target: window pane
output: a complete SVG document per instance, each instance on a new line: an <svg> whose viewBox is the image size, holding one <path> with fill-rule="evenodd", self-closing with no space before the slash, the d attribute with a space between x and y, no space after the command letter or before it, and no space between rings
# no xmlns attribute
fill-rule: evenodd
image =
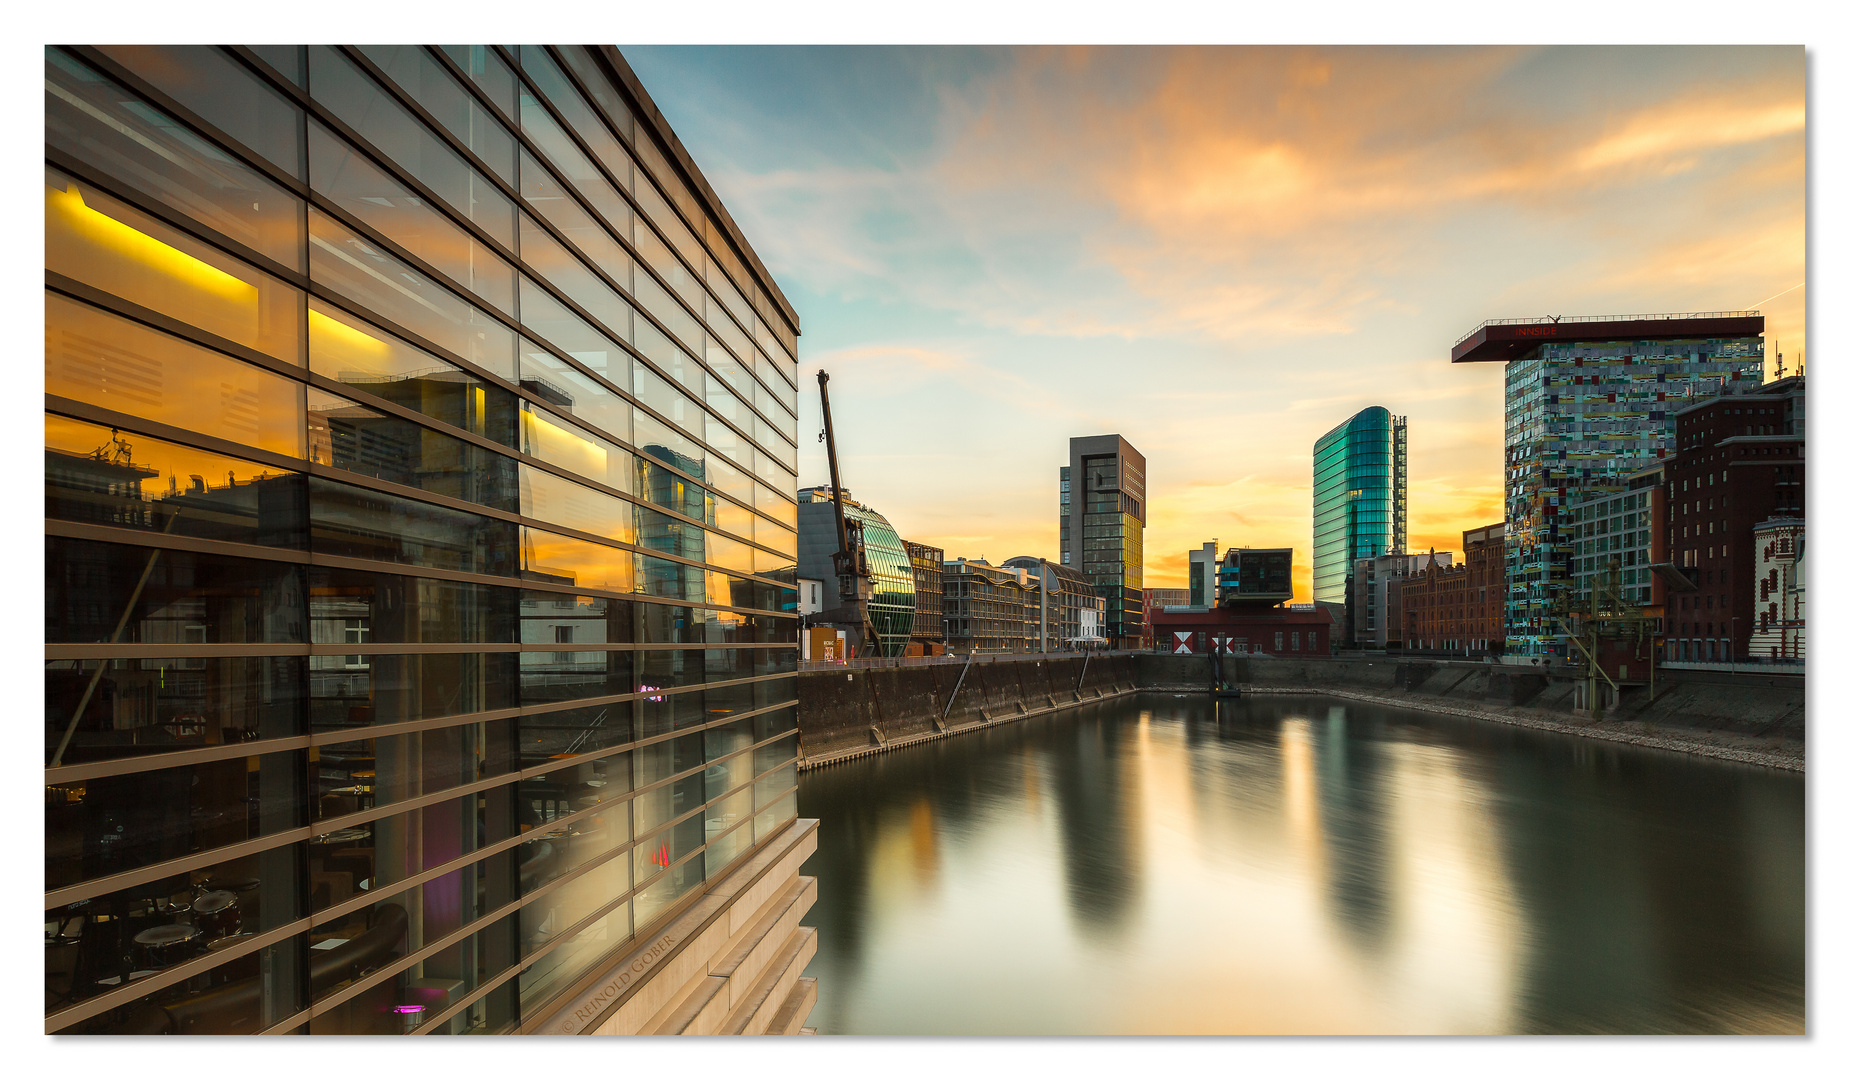
<svg viewBox="0 0 1850 1080"><path fill-rule="evenodd" d="M217 250L196 241L113 198L50 167L45 172L45 268L221 337L291 362L300 362L298 292L293 287Z"/></svg>
<svg viewBox="0 0 1850 1080"><path fill-rule="evenodd" d="M311 275L348 298L458 356L504 378L512 378L513 334L508 328L457 295L357 235L324 214L311 210L309 217Z"/></svg>
<svg viewBox="0 0 1850 1080"><path fill-rule="evenodd" d="M92 779L57 789L76 798L48 804L45 855L46 888L60 888L298 827L297 813L303 785L300 750L257 756L230 758L178 767Z"/></svg>
<svg viewBox="0 0 1850 1080"><path fill-rule="evenodd" d="M312 549L322 553L486 574L511 575L518 571L514 523L322 479L309 478Z"/></svg>
<svg viewBox="0 0 1850 1080"><path fill-rule="evenodd" d="M529 579L616 592L632 591L634 576L631 552L523 527L523 570Z"/></svg>
<svg viewBox="0 0 1850 1080"><path fill-rule="evenodd" d="M504 179L513 181L514 137L472 96L462 89L434 58L421 47L407 45L361 46L360 50L416 101Z"/></svg>
<svg viewBox="0 0 1850 1080"><path fill-rule="evenodd" d="M631 693L631 653L614 651L550 652L528 652L520 653L520 696L523 704L558 702Z"/></svg>
<svg viewBox="0 0 1850 1080"><path fill-rule="evenodd" d="M523 464L520 468L520 512L525 516L595 534L608 539L627 543L635 541L638 508L626 501L582 486L555 474Z"/></svg>
<svg viewBox="0 0 1850 1080"><path fill-rule="evenodd" d="M577 418L618 438L629 439L632 404L613 390L534 343L522 338L520 386L565 414ZM572 351L574 358L602 365L609 361L609 353Z"/></svg>
<svg viewBox="0 0 1850 1080"><path fill-rule="evenodd" d="M310 460L500 510L517 511L520 505L515 459L391 414L371 409L347 399L312 388L308 390Z"/></svg>
<svg viewBox="0 0 1850 1080"><path fill-rule="evenodd" d="M302 585L304 567L294 564L49 537L45 540L47 642L164 644L295 643L307 640Z"/></svg>
<svg viewBox="0 0 1850 1080"><path fill-rule="evenodd" d="M300 474L46 413L46 516L177 535L300 549L306 545L305 486Z"/></svg>
<svg viewBox="0 0 1850 1080"><path fill-rule="evenodd" d="M521 215L521 255L524 263L590 313L618 336L626 340L632 337L630 304L529 217ZM523 319L531 327L553 339L545 327L533 321L523 307ZM610 269L622 272L628 268L620 263Z"/></svg>
<svg viewBox="0 0 1850 1080"><path fill-rule="evenodd" d="M517 706L518 653L448 653L414 654L360 653L352 655L313 656L309 668L311 723L315 733L489 711Z"/></svg>
<svg viewBox="0 0 1850 1080"><path fill-rule="evenodd" d="M474 583L327 567L312 567L308 569L310 638L316 644L411 643L509 643L517 640L518 592L514 589Z"/></svg>
<svg viewBox="0 0 1850 1080"><path fill-rule="evenodd" d="M523 451L536 458L565 468L576 474L626 492L632 490L634 469L629 451L529 404L523 410Z"/></svg>
<svg viewBox="0 0 1850 1080"><path fill-rule="evenodd" d="M507 391L320 300L310 298L308 319L310 367L314 372L468 431L514 447L518 398Z"/></svg>
<svg viewBox="0 0 1850 1080"><path fill-rule="evenodd" d="M309 47L311 88L315 98L395 163L431 189L457 213L475 222L510 250L514 244L513 206L503 193L347 59L328 46Z"/></svg>
<svg viewBox="0 0 1850 1080"><path fill-rule="evenodd" d="M300 140L301 110L247 69L217 49L205 46L148 45L140 46L102 46L98 49L293 177L304 176Z"/></svg>
<svg viewBox="0 0 1850 1080"><path fill-rule="evenodd" d="M46 52L46 142L155 197L171 207L234 240L295 270L304 269L300 199L137 97L59 50Z"/></svg>
<svg viewBox="0 0 1850 1080"><path fill-rule="evenodd" d="M559 230L600 269L626 290L632 287L632 260L601 223L595 220L563 186L558 183L547 169L523 149L521 155L521 193L534 210ZM627 238L629 229L626 206L621 215L610 225ZM523 258L531 259L523 248Z"/></svg>
<svg viewBox="0 0 1850 1080"><path fill-rule="evenodd" d="M303 657L269 657L129 659L102 661L49 661L46 665L46 761L68 737L61 764L119 758L267 738L291 737L302 732L304 669ZM80 703L84 710L74 725Z"/></svg>
<svg viewBox="0 0 1850 1080"><path fill-rule="evenodd" d="M308 127L312 186L339 206L502 312L512 311L514 269L490 249L431 205L421 196L379 168L317 122Z"/></svg>

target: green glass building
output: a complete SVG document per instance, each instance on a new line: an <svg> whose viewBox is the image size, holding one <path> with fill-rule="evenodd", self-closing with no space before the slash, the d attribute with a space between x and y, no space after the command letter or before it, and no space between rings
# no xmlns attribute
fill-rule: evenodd
<svg viewBox="0 0 1850 1080"><path fill-rule="evenodd" d="M874 589L868 611L880 640L880 655L888 657L903 655L912 634L917 603L913 563L904 543L890 523L880 514L854 500L848 490L842 490L842 504L845 517L860 527ZM821 608L826 611L842 603L832 557L839 545L831 493L827 487L801 489L798 494L798 577L822 581Z"/></svg>
<svg viewBox="0 0 1850 1080"><path fill-rule="evenodd" d="M1385 408L1377 406L1362 410L1318 439L1313 454L1313 600L1341 604L1347 600L1345 582L1356 559L1404 553L1407 541L1407 424L1405 416L1394 416Z"/></svg>

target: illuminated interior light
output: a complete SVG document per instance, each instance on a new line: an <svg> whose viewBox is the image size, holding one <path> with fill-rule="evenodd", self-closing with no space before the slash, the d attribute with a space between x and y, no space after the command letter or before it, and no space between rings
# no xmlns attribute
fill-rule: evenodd
<svg viewBox="0 0 1850 1080"><path fill-rule="evenodd" d="M238 303L255 306L258 292L257 287L86 205L80 191L75 186L63 191L48 186L46 190L47 224L59 220L68 231L100 247L183 281L201 290Z"/></svg>
<svg viewBox="0 0 1850 1080"><path fill-rule="evenodd" d="M356 351L382 357L389 356L392 347L386 342L321 312L311 309L308 314L308 320L311 349L323 348L347 352Z"/></svg>

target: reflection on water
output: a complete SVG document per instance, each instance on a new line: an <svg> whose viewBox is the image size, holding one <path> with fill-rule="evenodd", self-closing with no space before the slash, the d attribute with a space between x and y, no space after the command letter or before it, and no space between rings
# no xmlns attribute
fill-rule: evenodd
<svg viewBox="0 0 1850 1080"><path fill-rule="evenodd" d="M821 819L820 847L805 869L818 877L815 1024L822 1033L909 1034L1800 1032L1804 1030L1803 777L1744 766L1327 699L1213 701L1149 694L806 773L800 788L800 814Z"/></svg>

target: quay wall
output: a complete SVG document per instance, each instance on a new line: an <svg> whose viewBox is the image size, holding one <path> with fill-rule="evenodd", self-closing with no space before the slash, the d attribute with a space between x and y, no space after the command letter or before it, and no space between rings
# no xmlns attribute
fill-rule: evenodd
<svg viewBox="0 0 1850 1080"><path fill-rule="evenodd" d="M1802 768L1805 733L1805 679L1788 673L1660 669L1656 685L1623 685L1616 705L1597 718L1576 706L1576 685L1584 679L1477 661L1360 656L1302 660L1252 657L1230 658L1232 679L1246 693L1320 693L1552 729L1601 738L1689 750L1693 744L1754 753L1759 763ZM1140 687L1184 692L1208 688L1211 677L1208 656L1140 655Z"/></svg>
<svg viewBox="0 0 1850 1080"><path fill-rule="evenodd" d="M799 767L805 768L1038 715L1080 704L1134 693L1137 688L1137 655L1067 656L1059 655L975 657L972 661L889 668L834 668L801 672L798 677Z"/></svg>
<svg viewBox="0 0 1850 1080"><path fill-rule="evenodd" d="M1487 662L1359 656L1307 659L1224 657L1225 672L1244 694L1322 694L1803 770L1806 686L1802 677L1784 673L1660 670L1657 685L1622 686L1617 705L1598 717L1576 707L1576 678ZM1056 655L978 657L972 662L879 668L831 668L798 674L799 768L808 768L1142 691L1205 692L1211 687L1212 657L1147 653L1084 657Z"/></svg>

